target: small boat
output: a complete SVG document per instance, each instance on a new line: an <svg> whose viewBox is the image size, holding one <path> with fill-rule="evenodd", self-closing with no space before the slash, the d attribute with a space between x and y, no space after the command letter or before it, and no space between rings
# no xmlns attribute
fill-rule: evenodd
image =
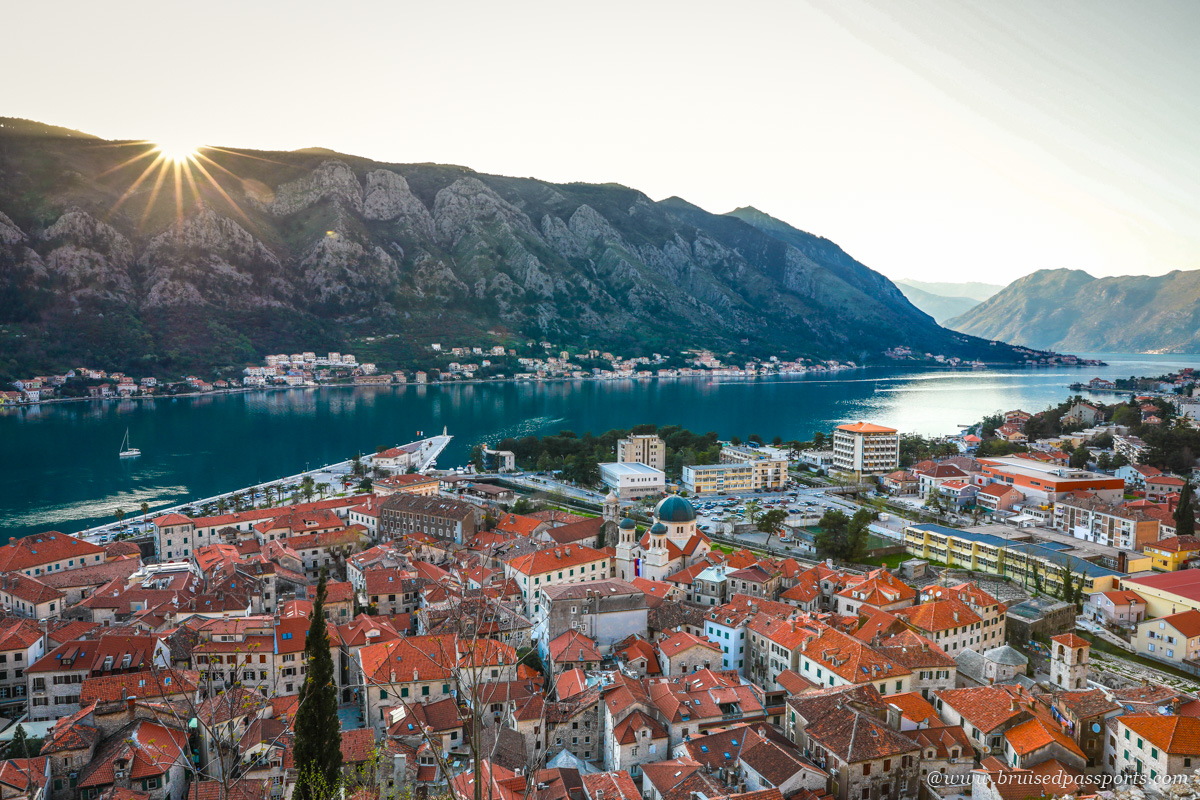
<svg viewBox="0 0 1200 800"><path fill-rule="evenodd" d="M119 458L126 458L137 457L141 455L141 450L130 446L129 430L127 429L119 454Z"/></svg>

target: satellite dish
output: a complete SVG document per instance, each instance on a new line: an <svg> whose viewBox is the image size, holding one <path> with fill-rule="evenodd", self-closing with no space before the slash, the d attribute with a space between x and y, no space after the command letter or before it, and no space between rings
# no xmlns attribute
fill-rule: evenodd
<svg viewBox="0 0 1200 800"><path fill-rule="evenodd" d="M1091 726L1093 734L1094 733L1098 733L1101 731L1101 727L1099 723L1095 723Z"/></svg>

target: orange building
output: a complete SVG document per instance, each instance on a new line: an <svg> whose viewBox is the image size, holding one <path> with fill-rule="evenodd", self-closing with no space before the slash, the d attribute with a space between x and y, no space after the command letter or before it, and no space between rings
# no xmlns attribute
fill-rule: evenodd
<svg viewBox="0 0 1200 800"><path fill-rule="evenodd" d="M1122 479L1096 473L1018 457L978 459L983 467L983 484L992 483L1016 487L1029 501L1039 501L1048 505L1069 494L1082 491L1093 492L1099 499L1111 503L1119 502L1123 498L1124 483Z"/></svg>

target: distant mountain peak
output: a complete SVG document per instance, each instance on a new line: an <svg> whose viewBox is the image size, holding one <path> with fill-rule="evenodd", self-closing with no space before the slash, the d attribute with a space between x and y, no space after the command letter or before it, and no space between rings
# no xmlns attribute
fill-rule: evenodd
<svg viewBox="0 0 1200 800"><path fill-rule="evenodd" d="M1058 268L1038 270L1017 280L985 302L946 322L948 326L967 334L998 339L1037 348L1067 349L1078 352L1159 352L1192 353L1200 351L1200 270L1174 272L1158 276L1137 275L1096 278L1084 270Z"/></svg>

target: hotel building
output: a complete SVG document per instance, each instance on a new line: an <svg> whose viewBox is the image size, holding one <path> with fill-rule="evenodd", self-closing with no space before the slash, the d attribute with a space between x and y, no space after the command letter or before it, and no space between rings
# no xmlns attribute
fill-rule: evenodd
<svg viewBox="0 0 1200 800"><path fill-rule="evenodd" d="M838 426L833 433L833 468L838 471L861 473L889 473L899 468L899 437L898 430L864 422Z"/></svg>

